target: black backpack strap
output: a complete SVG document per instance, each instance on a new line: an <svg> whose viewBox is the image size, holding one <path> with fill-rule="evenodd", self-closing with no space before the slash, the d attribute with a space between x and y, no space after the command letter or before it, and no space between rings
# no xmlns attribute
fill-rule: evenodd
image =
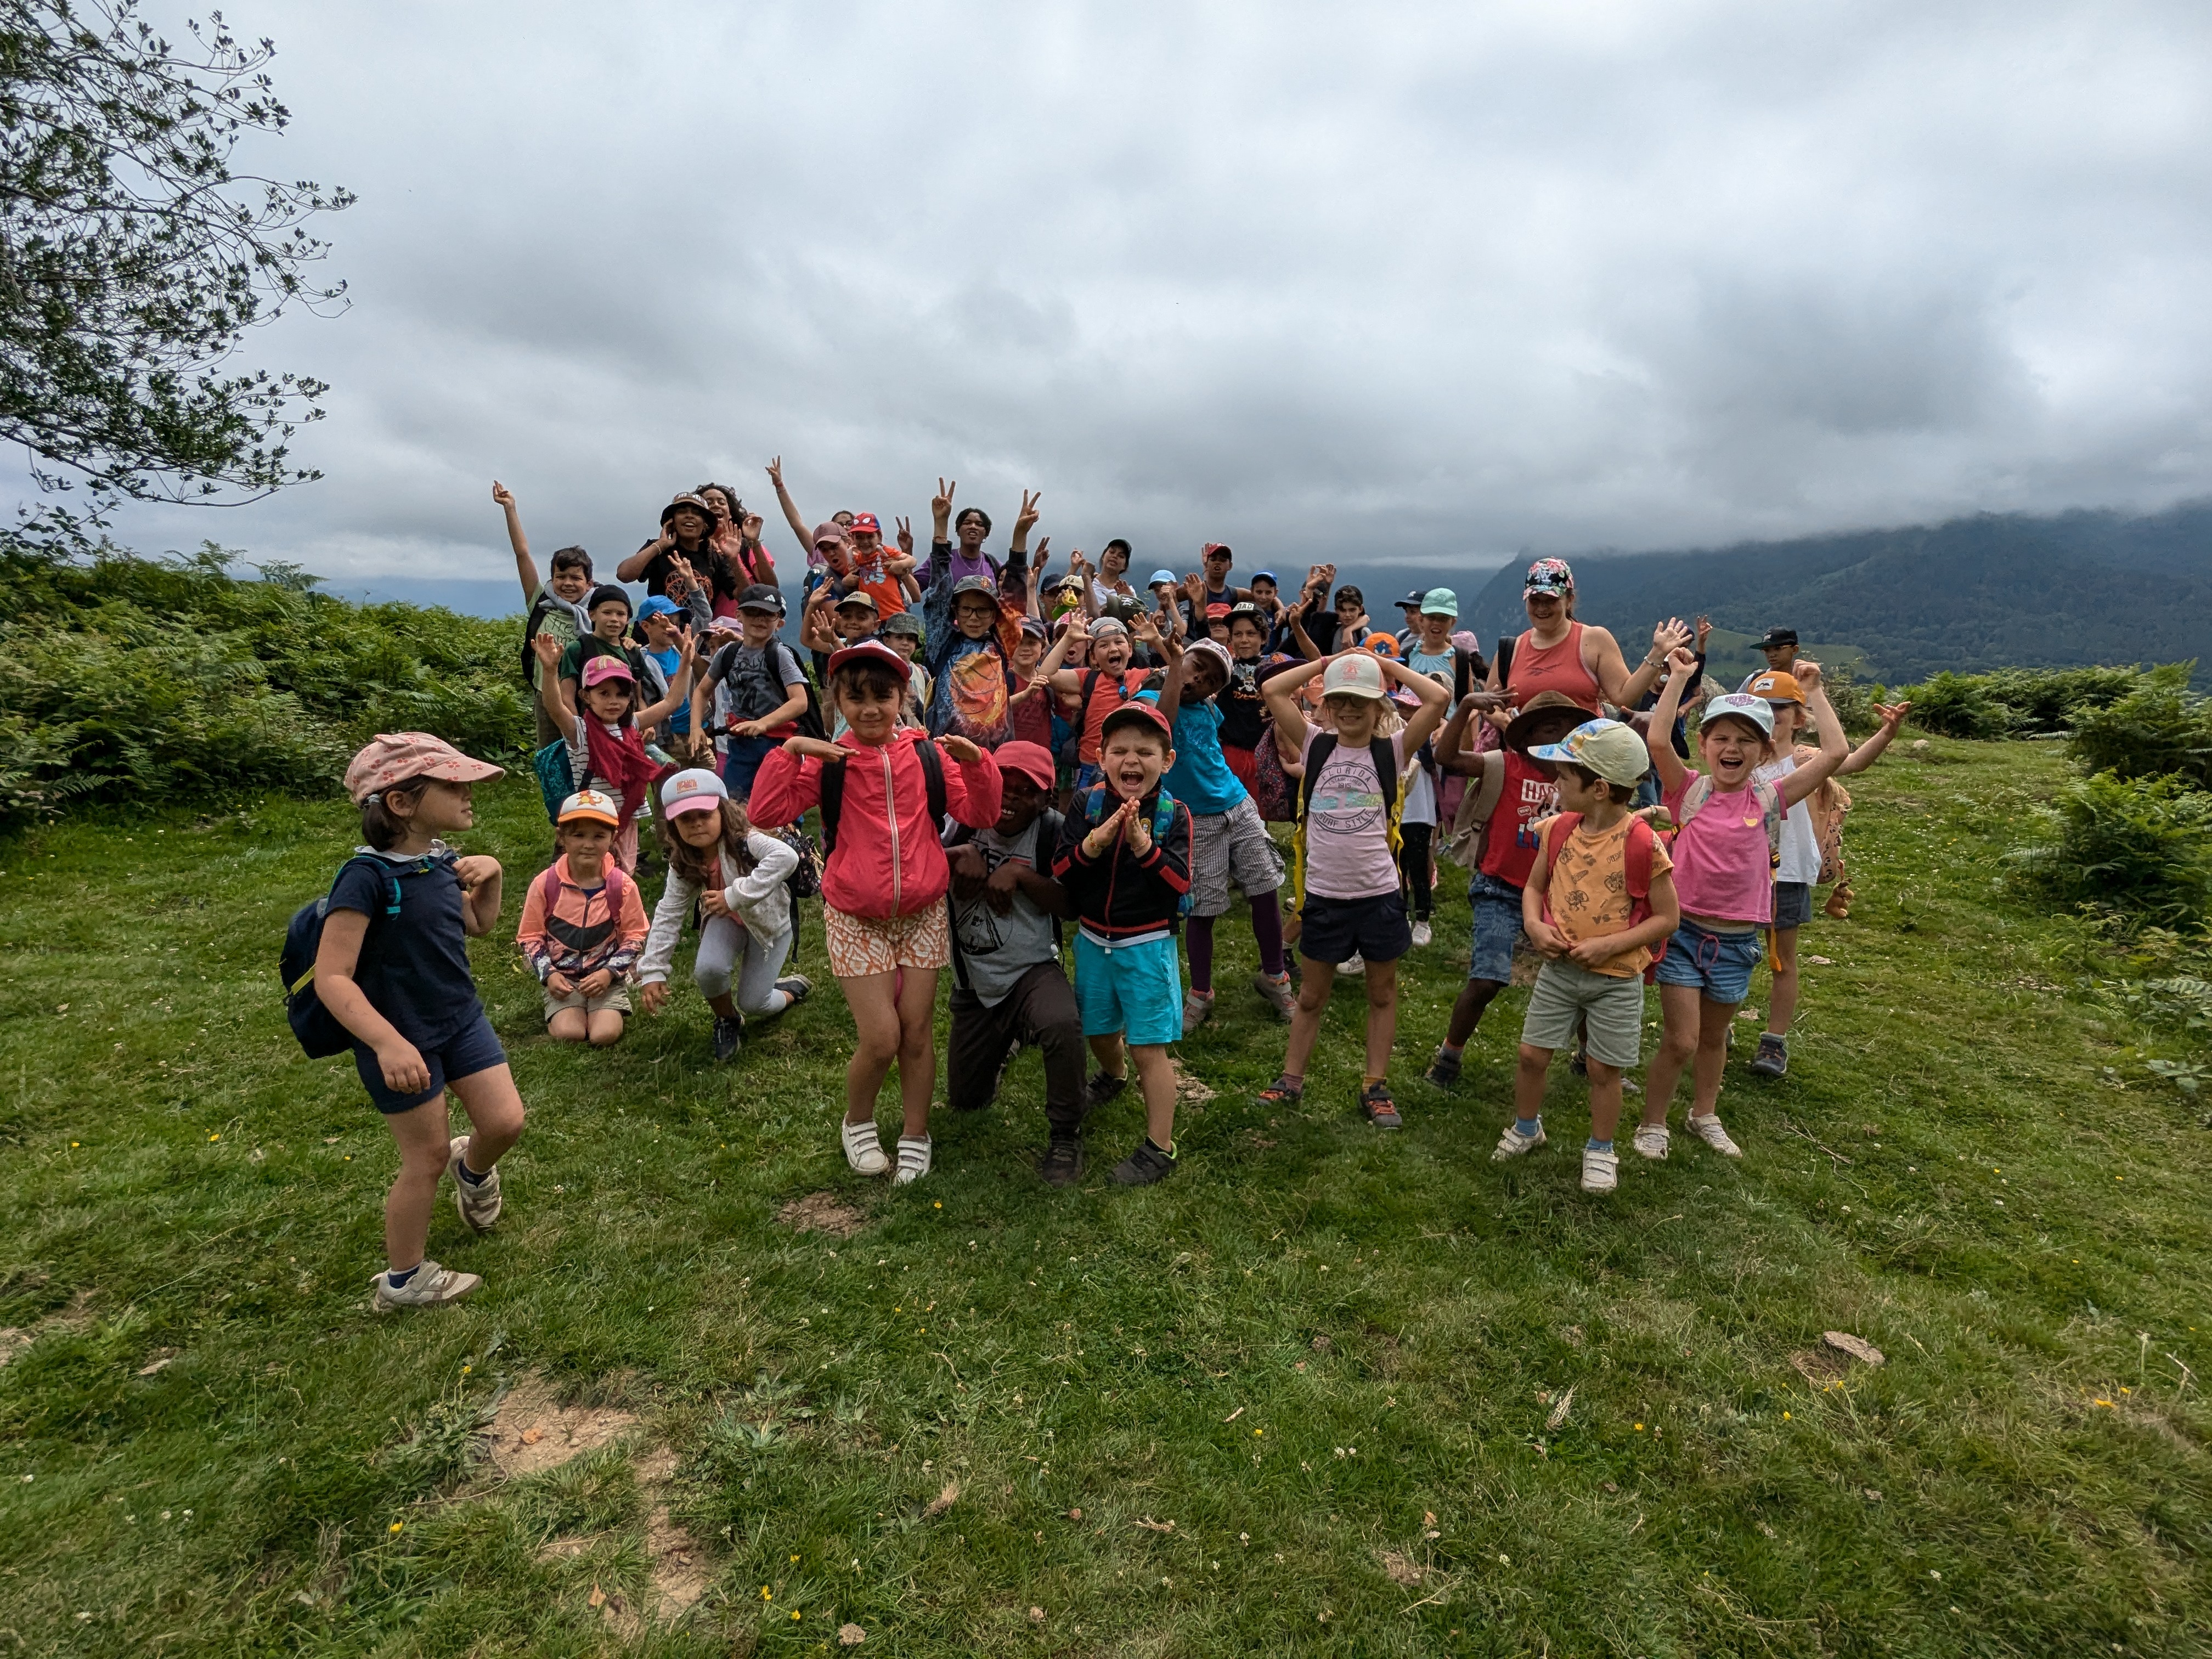
<svg viewBox="0 0 2212 1659"><path fill-rule="evenodd" d="M823 834L823 848L825 860L835 849L844 791L846 763L823 764L820 769L819 803L818 806Z"/></svg>
<svg viewBox="0 0 2212 1659"><path fill-rule="evenodd" d="M1339 742L1334 733L1325 732L1317 733L1307 754L1304 774L1300 781L1297 814L1300 819L1305 818L1310 810L1311 795L1315 782Z"/></svg>
<svg viewBox="0 0 2212 1659"><path fill-rule="evenodd" d="M1087 728L1088 713L1098 678L1103 671L1094 667L1085 669L1082 678L1075 726L1079 744L1082 734Z"/></svg>
<svg viewBox="0 0 2212 1659"><path fill-rule="evenodd" d="M1515 635L1500 636L1493 660L1501 690L1509 687L1516 641Z"/></svg>
<svg viewBox="0 0 2212 1659"><path fill-rule="evenodd" d="M520 655L525 683L530 684L532 670L537 662L532 645L534 637L541 629L544 620L552 607L552 602L542 593L533 603L527 617L520 649Z"/></svg>
<svg viewBox="0 0 2212 1659"><path fill-rule="evenodd" d="M1370 740L1369 751L1375 769L1383 802L1386 823L1396 800L1397 774L1393 739L1378 735Z"/></svg>
<svg viewBox="0 0 2212 1659"><path fill-rule="evenodd" d="M924 740L915 745L925 777L927 798L933 831L941 825L949 806L943 756L934 741Z"/></svg>

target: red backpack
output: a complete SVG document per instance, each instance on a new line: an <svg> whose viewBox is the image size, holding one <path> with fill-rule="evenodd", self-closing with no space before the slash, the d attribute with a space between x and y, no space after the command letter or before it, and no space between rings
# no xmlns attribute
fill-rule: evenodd
<svg viewBox="0 0 2212 1659"><path fill-rule="evenodd" d="M1650 916L1650 894L1656 833L1646 818L1632 815L1624 852L1625 877L1632 906L1628 924L1632 929ZM1545 918L1550 921L1549 892L1559 844L1579 827L1583 815L1563 811L1546 819L1539 825L1540 844L1546 875ZM1646 983L1652 982L1656 966L1665 955L1668 941L1663 939L1650 948L1652 957L1644 974Z"/></svg>

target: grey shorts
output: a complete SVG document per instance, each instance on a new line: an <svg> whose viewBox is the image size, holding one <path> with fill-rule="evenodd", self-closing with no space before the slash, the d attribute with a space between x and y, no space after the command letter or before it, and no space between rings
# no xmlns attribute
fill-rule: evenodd
<svg viewBox="0 0 2212 1659"><path fill-rule="evenodd" d="M1522 939L1522 890L1478 871L1470 882L1468 895L1473 914L1473 941L1468 978L1503 984L1511 983L1514 952Z"/></svg>
<svg viewBox="0 0 2212 1659"><path fill-rule="evenodd" d="M1555 958L1545 960L1529 997L1521 1040L1524 1045L1554 1051L1575 1047L1578 1024L1585 1024L1589 1057L1607 1065L1627 1070L1639 1063L1645 988L1641 975L1624 978L1595 974L1568 961Z"/></svg>
<svg viewBox="0 0 2212 1659"><path fill-rule="evenodd" d="M1205 917L1224 915L1229 910L1229 878L1233 871L1237 885L1249 897L1276 890L1285 876L1282 858L1249 796L1224 813L1194 816L1190 915Z"/></svg>
<svg viewBox="0 0 2212 1659"><path fill-rule="evenodd" d="M1809 921L1812 914L1811 885L1807 883L1777 881L1774 886L1774 908L1773 927L1778 930L1790 930L1802 927Z"/></svg>

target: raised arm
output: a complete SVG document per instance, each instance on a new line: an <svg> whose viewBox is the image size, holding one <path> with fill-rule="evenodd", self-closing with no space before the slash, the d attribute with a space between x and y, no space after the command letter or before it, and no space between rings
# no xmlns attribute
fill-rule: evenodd
<svg viewBox="0 0 2212 1659"><path fill-rule="evenodd" d="M772 483L780 507L802 550L802 556L812 551L810 527L799 511L785 485L781 468L781 459L780 455L771 459L765 470Z"/></svg>
<svg viewBox="0 0 2212 1659"><path fill-rule="evenodd" d="M1031 677L1028 684L1009 698L1010 705L1021 703L1037 692L1059 689L1060 683L1057 678L1073 637L1073 629L1064 629ZM1076 686L1079 690L1079 678Z"/></svg>
<svg viewBox="0 0 2212 1659"><path fill-rule="evenodd" d="M562 653L562 644L550 634L541 632L532 638L532 646L545 672L540 677L540 694L549 715L567 732L575 730L576 714L568 681L561 678L558 672Z"/></svg>
<svg viewBox="0 0 2212 1659"><path fill-rule="evenodd" d="M1475 713L1496 697L1494 693L1478 690L1468 692L1454 710L1438 737L1435 750L1439 766L1446 772L1471 776L1481 769L1481 755L1465 747L1467 731Z"/></svg>
<svg viewBox="0 0 2212 1659"><path fill-rule="evenodd" d="M1837 769L1837 775L1852 775L1867 769L1891 744L1911 705L1906 702L1891 705L1876 705L1881 723L1877 731L1851 751Z"/></svg>
<svg viewBox="0 0 2212 1659"><path fill-rule="evenodd" d="M534 604L541 587L540 578L519 515L519 508L514 496L500 481L493 480L492 500L502 508L526 609Z"/></svg>
<svg viewBox="0 0 2212 1659"><path fill-rule="evenodd" d="M1793 673L1803 692L1820 736L1820 753L1814 760L1799 766L1779 781L1778 791L1785 805L1793 805L1807 798L1842 765L1850 750L1839 720L1826 696L1819 664L1800 659L1793 667Z"/></svg>
<svg viewBox="0 0 2212 1659"><path fill-rule="evenodd" d="M1634 673L1628 672L1618 643L1607 629L1588 629L1585 635L1594 637L1596 662L1591 666L1602 696L1620 708L1632 708L1659 678L1676 647L1687 647L1692 636L1691 629L1676 618L1670 618L1654 627L1651 649Z"/></svg>
<svg viewBox="0 0 2212 1659"><path fill-rule="evenodd" d="M1671 672L1654 708L1644 738L1664 795L1671 794L1680 787L1687 770L1672 747L1671 731L1680 702L1695 675L1696 659L1686 646L1674 648L1669 654L1668 665Z"/></svg>
<svg viewBox="0 0 2212 1659"><path fill-rule="evenodd" d="M1016 563L1026 555L1028 534L1040 518L1041 491L1034 494L1024 489L1022 504L1014 524L1008 544L1009 564Z"/></svg>
<svg viewBox="0 0 2212 1659"><path fill-rule="evenodd" d="M637 725L646 728L656 728L679 708L684 706L689 700L692 674L692 663L689 653L683 655L678 674L663 699L640 710L636 716Z"/></svg>
<svg viewBox="0 0 2212 1659"><path fill-rule="evenodd" d="M1298 705L1296 695L1299 689L1324 672L1333 658L1316 659L1302 668L1291 668L1261 683L1260 688L1273 722L1279 744L1285 738L1291 749L1302 754L1310 729Z"/></svg>
<svg viewBox="0 0 2212 1659"><path fill-rule="evenodd" d="M1405 752L1410 757L1437 728L1450 707L1450 694L1443 685L1389 658L1377 657L1376 661L1386 677L1413 690L1419 697L1421 706L1407 717L1403 734Z"/></svg>

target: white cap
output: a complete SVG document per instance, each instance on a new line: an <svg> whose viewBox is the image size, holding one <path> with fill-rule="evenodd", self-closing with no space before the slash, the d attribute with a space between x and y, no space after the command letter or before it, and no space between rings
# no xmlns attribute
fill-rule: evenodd
<svg viewBox="0 0 2212 1659"><path fill-rule="evenodd" d="M1341 656L1329 665L1323 677L1322 696L1341 695L1377 701L1388 696L1388 688L1378 659L1364 653Z"/></svg>

